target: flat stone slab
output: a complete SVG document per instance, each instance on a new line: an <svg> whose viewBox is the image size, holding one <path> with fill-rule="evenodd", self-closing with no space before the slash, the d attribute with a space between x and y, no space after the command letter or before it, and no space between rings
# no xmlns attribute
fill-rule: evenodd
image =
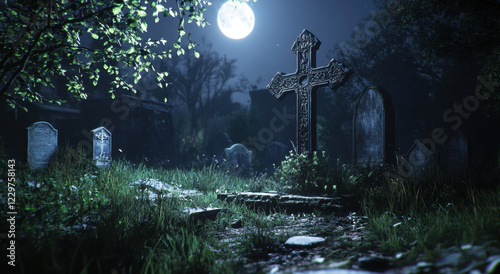
<svg viewBox="0 0 500 274"><path fill-rule="evenodd" d="M268 212L279 211L279 210L284 211L289 214L302 213L311 213L315 211L319 211L327 213L347 213L359 210L359 198L353 195L340 195L331 197L313 196L289 195L282 195L275 192L238 192L236 193L222 193L218 194L218 199L228 202L232 202L243 203L252 209L261 210Z"/></svg>
<svg viewBox="0 0 500 274"><path fill-rule="evenodd" d="M171 185L156 179L148 179L144 180L139 180L131 183L130 186L136 189L141 192L140 195L136 196L137 199L147 199L153 201L159 198L163 199L166 198L170 198L175 195L181 198L202 195L201 191L186 189L182 189L175 185Z"/></svg>
<svg viewBox="0 0 500 274"><path fill-rule="evenodd" d="M148 188L152 189L157 192L172 192L178 190L178 187L173 186L169 184L156 179L147 179L145 180L139 180L132 183L130 185L134 187L144 188Z"/></svg>
<svg viewBox="0 0 500 274"><path fill-rule="evenodd" d="M222 208L202 207L187 207L183 209L183 213L186 217L189 220L194 221L215 220L218 214L223 210Z"/></svg>
<svg viewBox="0 0 500 274"><path fill-rule="evenodd" d="M325 238L320 237L302 236L295 236L290 238L285 242L285 246L290 247L311 247L316 246L324 242Z"/></svg>

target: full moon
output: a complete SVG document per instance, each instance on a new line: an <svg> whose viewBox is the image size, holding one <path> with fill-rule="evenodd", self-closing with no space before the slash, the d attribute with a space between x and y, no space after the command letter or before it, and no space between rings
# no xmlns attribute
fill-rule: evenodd
<svg viewBox="0 0 500 274"><path fill-rule="evenodd" d="M219 28L224 35L230 38L235 39L241 39L249 35L252 31L254 27L255 19L254 14L251 8L245 3L240 3L236 5L230 0L223 4L219 10L217 19Z"/></svg>

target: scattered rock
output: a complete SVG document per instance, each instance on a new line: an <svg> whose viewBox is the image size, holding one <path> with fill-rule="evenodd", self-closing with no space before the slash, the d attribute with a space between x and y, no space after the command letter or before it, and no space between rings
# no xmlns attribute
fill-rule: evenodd
<svg viewBox="0 0 500 274"><path fill-rule="evenodd" d="M242 221L238 219L234 220L233 220L230 225L231 227L232 228L236 228L234 229L241 228L243 226Z"/></svg>
<svg viewBox="0 0 500 274"><path fill-rule="evenodd" d="M461 253L449 253L451 254L446 254L446 255L437 260L436 265L438 267L455 266L461 259Z"/></svg>
<svg viewBox="0 0 500 274"><path fill-rule="evenodd" d="M317 257L313 260L313 264L314 263L322 264L325 260L325 258L321 257Z"/></svg>
<svg viewBox="0 0 500 274"><path fill-rule="evenodd" d="M431 273L435 268L434 264L429 262L425 262L425 261L423 262L418 262L416 266L414 268L412 272L413 273Z"/></svg>
<svg viewBox="0 0 500 274"><path fill-rule="evenodd" d="M302 236L295 236L290 238L285 242L285 246L290 247L313 247L318 245L324 242L325 238L320 237Z"/></svg>
<svg viewBox="0 0 500 274"><path fill-rule="evenodd" d="M197 207L188 207L183 209L183 212L188 220L192 221L196 221L215 220L216 216L224 209L220 208L215 208L207 207L209 208Z"/></svg>
<svg viewBox="0 0 500 274"><path fill-rule="evenodd" d="M349 260L344 260L346 261L336 262L332 263L328 265L328 268L334 268L332 269L339 268L351 268L351 261Z"/></svg>

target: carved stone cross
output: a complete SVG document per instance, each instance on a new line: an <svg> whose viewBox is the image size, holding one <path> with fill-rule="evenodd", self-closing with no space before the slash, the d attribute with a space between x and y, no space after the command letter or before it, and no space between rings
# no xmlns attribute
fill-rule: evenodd
<svg viewBox="0 0 500 274"><path fill-rule="evenodd" d="M313 34L304 29L292 46L292 50L297 56L297 69L296 73L286 74L279 72L276 74L266 88L274 96L279 99L286 93L293 90L297 95L297 145L298 153L306 152L311 154L316 148L316 110L313 89L317 87L327 85L334 90L348 78L350 70L341 63L333 59L330 62L328 66L315 68L316 51L320 44L320 42Z"/></svg>
<svg viewBox="0 0 500 274"><path fill-rule="evenodd" d="M108 136L102 131L99 132L99 133L95 135L98 140L100 140L100 158L103 158L104 154L103 150L104 148L104 140L107 140L108 138Z"/></svg>

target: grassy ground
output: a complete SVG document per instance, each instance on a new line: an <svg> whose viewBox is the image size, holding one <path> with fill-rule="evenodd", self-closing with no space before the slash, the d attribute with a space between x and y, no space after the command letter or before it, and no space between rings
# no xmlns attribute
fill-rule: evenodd
<svg viewBox="0 0 500 274"><path fill-rule="evenodd" d="M133 165L124 161L115 161L109 167L98 169L78 150L67 147L62 149L48 168L34 172L25 167L17 166L16 202L18 215L16 231L17 246L16 273L227 273L240 272L245 261L263 258L263 254L279 252L279 248L290 235L272 233L272 227L287 225L289 219L279 212L271 216L217 200L217 193L226 191L281 190L291 188L278 179L264 175L251 178L240 178L213 166L192 170L149 168L143 165ZM436 256L440 246L471 244L483 244L500 245L500 181L498 172L467 174L453 178L442 175L430 174L419 179L402 179L388 183L383 174L384 170L352 169L339 164L332 171L338 175L314 173L322 178L334 178L335 182L322 182L319 188L311 188L331 191L337 188L347 192L356 192L365 196L362 214L367 216L371 235L381 252L391 255L403 253L409 264L423 254L429 258ZM140 197L140 192L129 186L132 182L151 178L183 188L200 190L204 195L188 197L176 196L149 201ZM195 224L182 217L182 208L195 206L226 208L213 223ZM211 232L226 229L234 219L245 220L245 233L240 236L238 246L229 248L230 243L217 240ZM6 201L6 191L2 188L0 199ZM3 221L1 231L7 231ZM2 249L6 248L6 242L2 242ZM7 174L0 174L3 180ZM310 176L302 176L311 181Z"/></svg>
<svg viewBox="0 0 500 274"><path fill-rule="evenodd" d="M437 172L426 174L419 178L409 178L393 181L394 185L392 189L375 195L367 195L364 201L364 212L368 217L372 233L381 241L381 250L392 255L399 253L405 254L407 263L419 259L431 260L440 255L439 251L442 247L471 245L500 246L500 175L498 170L483 173L471 172L454 176L447 175Z"/></svg>

